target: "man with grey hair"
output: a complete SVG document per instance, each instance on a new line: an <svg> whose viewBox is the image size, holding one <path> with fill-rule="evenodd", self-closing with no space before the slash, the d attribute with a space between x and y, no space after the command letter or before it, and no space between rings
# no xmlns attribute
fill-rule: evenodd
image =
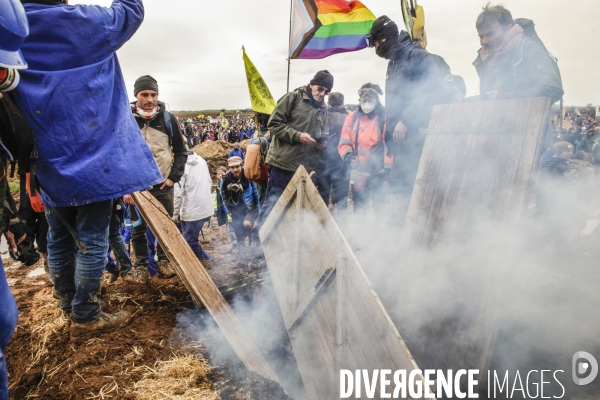
<svg viewBox="0 0 600 400"><path fill-rule="evenodd" d="M550 56L535 31L533 21L524 19L513 20L512 14L502 5L492 5L488 3L478 17L476 23L476 28L480 39L481 47L477 58L473 64L480 78L480 87L481 97L488 100L536 97L550 97L553 103L559 100L563 94L562 82L556 62Z"/></svg>

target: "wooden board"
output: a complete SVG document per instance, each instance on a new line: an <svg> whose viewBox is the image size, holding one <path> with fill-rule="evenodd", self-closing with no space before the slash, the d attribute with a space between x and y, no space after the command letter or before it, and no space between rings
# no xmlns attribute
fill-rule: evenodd
<svg viewBox="0 0 600 400"><path fill-rule="evenodd" d="M487 254L472 278L476 288L468 306L463 308L453 320L435 321L426 330L410 336L410 348L422 368L465 368L486 371L491 360L497 328L498 312L512 253L514 234L526 206L527 195L531 189L534 172L549 119L550 100L544 97L471 103L461 103L436 106L433 111L407 216L401 238L402 249L410 253L424 254L410 279L437 272L435 260L440 260L449 249L460 249L462 245L490 232L488 226L493 226L494 244L484 250ZM488 231L477 228L487 224ZM459 254L469 257L469 250ZM458 257L453 263L460 264ZM465 295L458 290L457 296Z"/></svg>
<svg viewBox="0 0 600 400"><path fill-rule="evenodd" d="M147 191L133 193L133 198L142 216L154 233L179 276L191 294L194 301L197 305L202 304L210 313L235 352L246 367L271 380L278 381L276 376L264 359L253 342L237 319L206 270L188 245L176 226L160 203Z"/></svg>
<svg viewBox="0 0 600 400"><path fill-rule="evenodd" d="M289 335L308 397L315 400L340 398L340 370L374 369L406 370L408 375L413 370L418 368L403 340L370 284L362 268L321 198L303 166L301 166L274 207L259 233L262 246L280 307ZM362 398L367 398L363 387ZM380 393L379 383L375 393Z"/></svg>

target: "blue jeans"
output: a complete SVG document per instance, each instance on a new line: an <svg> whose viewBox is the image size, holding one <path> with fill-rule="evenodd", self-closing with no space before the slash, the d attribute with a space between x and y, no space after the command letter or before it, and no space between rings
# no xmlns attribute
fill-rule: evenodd
<svg viewBox="0 0 600 400"><path fill-rule="evenodd" d="M112 199L86 205L70 207L53 207L46 205L46 214L49 226L48 239L48 258L50 275L53 282L63 310L71 315L72 320L79 323L83 323L91 321L98 317L102 311L100 305L100 287L103 271L107 262L108 238L109 227L112 211ZM68 227L75 231L79 240L79 246L76 242ZM85 253L80 247L85 248Z"/></svg>
<svg viewBox="0 0 600 400"><path fill-rule="evenodd" d="M198 220L196 221L182 221L180 222L182 233L186 241L198 258L200 260L209 260L213 258L209 253L205 251L199 242L198 238L201 230L206 220Z"/></svg>
<svg viewBox="0 0 600 400"><path fill-rule="evenodd" d="M5 349L12 335L17 324L18 314L18 309L16 303L8 285L1 259L0 260L0 400L4 400L8 399L8 380L7 369L4 354Z"/></svg>

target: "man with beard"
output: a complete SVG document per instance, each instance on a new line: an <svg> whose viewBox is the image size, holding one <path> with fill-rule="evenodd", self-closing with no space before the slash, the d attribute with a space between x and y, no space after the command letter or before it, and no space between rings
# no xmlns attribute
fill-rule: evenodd
<svg viewBox="0 0 600 400"><path fill-rule="evenodd" d="M561 78L558 69L546 50L533 38L537 36L534 30L532 21L521 19L514 21L509 10L500 5L492 6L488 3L477 18L476 27L481 45L478 56L473 64L480 78L480 87L481 97L488 100L539 97L550 97L552 104L562 98L563 92Z"/></svg>
<svg viewBox="0 0 600 400"><path fill-rule="evenodd" d="M220 183L220 193L221 195L217 213L223 212L231 216L231 223L236 235L238 245L244 247L246 237L250 238L248 245L252 245L252 233L253 225L257 218L259 211L259 198L255 183L247 179L244 174L242 166L243 161L240 157L235 156L228 158L228 165L230 169Z"/></svg>
<svg viewBox="0 0 600 400"><path fill-rule="evenodd" d="M164 182L152 186L149 191L165 208L171 218L174 211L174 184L178 182L184 173L187 157L184 141L176 117L165 110L165 103L158 101L159 91L157 80L147 75L137 79L134 85L134 92L137 102L132 103L131 109L143 136L151 150ZM148 257L146 233L147 223L143 221L132 229L131 245L135 258L135 274L138 280L145 280L148 276ZM157 248L158 262L158 275L163 278L173 277L175 273L160 243ZM135 205L130 195L125 195L124 202L129 205Z"/></svg>
<svg viewBox="0 0 600 400"><path fill-rule="evenodd" d="M408 33L404 31L399 32L397 25L386 16L381 16L375 21L367 38L371 47L375 47L377 56L389 60L387 73L385 102L387 120L385 137L389 152L395 156L395 162L389 179L393 190L402 197L399 201L406 203L401 208L401 215L406 211L414 183L426 135L419 134L420 129L428 126L434 105L451 102L455 93L455 86L452 80L450 69L443 58L429 53L413 42Z"/></svg>

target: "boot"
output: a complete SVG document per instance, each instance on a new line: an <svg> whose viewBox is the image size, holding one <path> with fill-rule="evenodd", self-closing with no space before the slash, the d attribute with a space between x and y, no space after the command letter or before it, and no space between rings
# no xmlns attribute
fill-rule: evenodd
<svg viewBox="0 0 600 400"><path fill-rule="evenodd" d="M127 322L131 318L131 313L127 311L119 311L119 312L112 314L102 312L98 318L86 323L78 323L72 320L69 329L71 338L79 337L85 334L104 331L113 328L115 328Z"/></svg>
<svg viewBox="0 0 600 400"><path fill-rule="evenodd" d="M158 274L160 278L170 278L176 275L175 271L171 268L170 263L168 260L159 260L157 265L158 269Z"/></svg>

